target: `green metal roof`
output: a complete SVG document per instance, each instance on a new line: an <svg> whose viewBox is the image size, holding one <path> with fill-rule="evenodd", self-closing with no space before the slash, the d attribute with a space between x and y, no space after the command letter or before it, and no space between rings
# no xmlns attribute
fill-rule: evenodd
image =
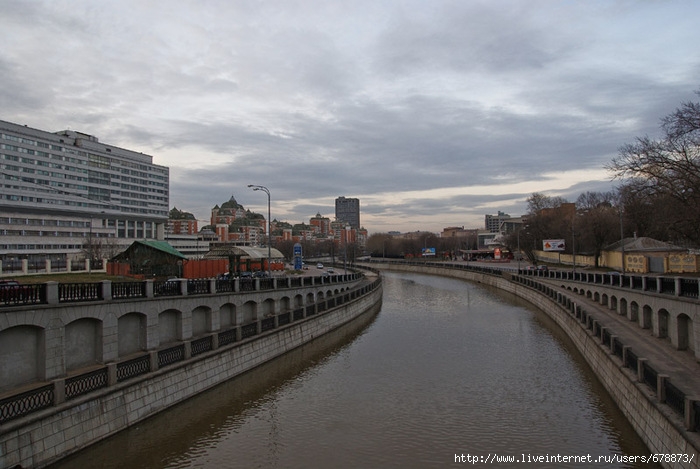
<svg viewBox="0 0 700 469"><path fill-rule="evenodd" d="M136 244L141 244L166 253L183 259L187 259L187 257L174 248L168 243L165 241L139 240L138 240L133 243Z"/></svg>

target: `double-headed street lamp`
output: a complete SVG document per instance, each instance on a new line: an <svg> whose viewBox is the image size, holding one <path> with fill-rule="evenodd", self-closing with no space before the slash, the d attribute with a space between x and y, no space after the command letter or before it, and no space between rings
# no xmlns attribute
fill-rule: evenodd
<svg viewBox="0 0 700 469"><path fill-rule="evenodd" d="M271 229L270 206L270 193L269 189L264 186L258 185L249 184L247 187L251 188L255 191L262 190L267 194L268 200L268 245L268 276L271 277Z"/></svg>

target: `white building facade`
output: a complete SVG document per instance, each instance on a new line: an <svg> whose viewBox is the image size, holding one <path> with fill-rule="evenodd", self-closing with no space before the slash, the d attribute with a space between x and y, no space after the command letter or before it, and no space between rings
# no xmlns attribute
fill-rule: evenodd
<svg viewBox="0 0 700 469"><path fill-rule="evenodd" d="M124 249L137 239L163 239L169 211L169 168L154 164L152 156L101 143L93 136L69 130L51 133L0 120L0 257L4 270L22 260L40 264L47 259L59 264L77 259L94 258L108 258Z"/></svg>

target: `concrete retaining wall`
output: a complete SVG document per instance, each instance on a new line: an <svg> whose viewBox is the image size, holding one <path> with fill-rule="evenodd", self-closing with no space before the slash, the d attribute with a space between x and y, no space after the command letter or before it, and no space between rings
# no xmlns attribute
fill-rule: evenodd
<svg viewBox="0 0 700 469"><path fill-rule="evenodd" d="M221 383L367 314L377 313L381 305L382 291L381 285L363 297L328 311L234 344L200 355L195 358L160 370L141 378L135 378L109 388L108 392L95 392L48 410L38 412L12 423L12 429L0 435L0 467L11 468L18 464L25 468L44 466L109 436L209 388Z"/></svg>
<svg viewBox="0 0 700 469"><path fill-rule="evenodd" d="M610 350L563 307L538 291L509 280L510 273L498 276L438 267L403 266L395 264L387 265L372 263L373 268L381 269L438 275L467 280L498 288L513 294L529 302L552 318L570 338L638 434L649 448L652 454L675 454L694 455L690 463L662 463L663 467L676 468L700 468L700 435L685 430L684 423L671 409L657 401L656 394L645 385L637 381L637 374L624 367L619 359L610 353Z"/></svg>

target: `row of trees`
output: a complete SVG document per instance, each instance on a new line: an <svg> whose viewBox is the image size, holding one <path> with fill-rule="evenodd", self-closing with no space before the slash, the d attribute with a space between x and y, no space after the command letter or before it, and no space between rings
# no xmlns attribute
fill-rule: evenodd
<svg viewBox="0 0 700 469"><path fill-rule="evenodd" d="M700 248L700 102L686 102L661 120L661 135L657 138L645 136L621 147L617 156L606 167L621 184L611 192L585 192L573 203L559 197L550 197L541 193L534 193L527 200L526 222L522 227L504 238L505 246L515 253L518 247L534 262L533 250L541 249L542 239L565 239L567 253L594 255L597 259L604 248L625 237L644 236L691 248ZM412 239L396 239L387 234L380 233L370 237L367 248L374 255L401 256L420 253L422 246L435 246L438 250L447 252L459 249L476 249L476 239L429 239L430 234Z"/></svg>

